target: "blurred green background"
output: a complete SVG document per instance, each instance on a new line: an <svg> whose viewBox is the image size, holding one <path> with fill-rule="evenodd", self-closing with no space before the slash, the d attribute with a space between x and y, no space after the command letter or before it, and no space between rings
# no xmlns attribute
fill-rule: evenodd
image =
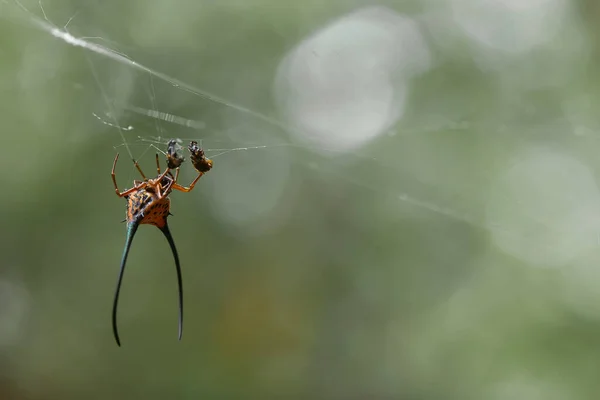
<svg viewBox="0 0 600 400"><path fill-rule="evenodd" d="M598 115L598 6L594 1L540 0L535 2L466 0L424 1L184 1L100 1L48 0L40 2L0 1L0 101L2 156L0 221L0 399L253 399L595 399L600 390L600 213ZM155 150L137 136L164 146L156 137L200 140L216 164L190 194L173 193L170 225L183 266L185 305L183 341L177 342L176 274L168 245L157 228L143 225L133 242L121 294L119 320L122 348L114 343L110 322L112 298L124 241L124 200L115 197L109 173L116 151L121 153L116 177L122 190L137 178L122 137L149 176L153 173ZM39 24L45 14L49 23L77 37L120 53L159 74L65 43ZM133 106L201 122L205 129L197 130L132 111ZM166 76L226 99L227 106L173 84ZM387 104L391 118L361 131L363 122L375 121ZM191 165L183 164L183 183L193 180ZM380 87L392 94L389 104L377 97ZM336 34L319 36L331 26L341 26ZM120 131L99 120L134 129Z"/></svg>

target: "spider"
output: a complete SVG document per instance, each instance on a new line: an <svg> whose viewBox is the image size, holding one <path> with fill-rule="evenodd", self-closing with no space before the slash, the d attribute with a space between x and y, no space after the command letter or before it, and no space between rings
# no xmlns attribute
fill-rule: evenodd
<svg viewBox="0 0 600 400"><path fill-rule="evenodd" d="M170 246L175 262L178 285L179 315L178 325L179 325L178 339L181 340L183 323L183 300L182 277L179 259L175 244L168 226L167 217L171 215L169 194L174 190L185 192L190 192L203 174L212 168L212 160L205 157L202 149L198 147L196 142L191 142L188 148L192 155L192 164L199 174L189 186L183 186L178 183L179 168L185 159L175 151L176 140L170 140L167 147L167 168L161 173L159 157L156 153L157 177L151 180L146 177L138 163L134 159L134 164L144 181L134 180L134 187L120 192L116 180L115 169L119 156L118 152L114 160L111 175L116 194L120 197L124 197L127 201L126 214L127 229L125 246L122 256L116 289L114 296L112 315L113 332L117 345L120 346L120 340L117 327L117 310L121 284L127 258L135 234L140 224L149 224L158 227L166 238ZM175 169L175 176L170 172Z"/></svg>

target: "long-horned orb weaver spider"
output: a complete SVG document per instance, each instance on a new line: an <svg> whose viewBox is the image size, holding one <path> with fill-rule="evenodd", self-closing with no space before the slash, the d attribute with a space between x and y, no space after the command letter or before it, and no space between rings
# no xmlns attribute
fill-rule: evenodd
<svg viewBox="0 0 600 400"><path fill-rule="evenodd" d="M156 154L157 178L151 179L146 177L138 163L134 159L134 164L144 181L134 180L134 187L121 192L118 187L115 175L115 170L119 154L115 156L111 174L116 193L119 197L123 197L127 200L126 213L127 230L125 246L122 257L118 279L113 303L112 318L113 333L118 346L121 346L117 326L117 309L121 284L127 258L136 231L141 224L150 224L158 227L165 236L170 246L175 262L178 285L179 313L179 341L182 336L183 314L183 301L182 278L179 259L175 244L168 226L167 219L170 214L170 203L169 194L174 190L185 192L190 192L201 177L212 168L213 162L205 156L203 151L195 141L191 142L188 148L191 154L191 161L198 174L188 187L183 186L178 183L179 169L185 159L176 152L176 141L172 140L168 142L167 153L167 168L161 173L158 153ZM175 176L170 172L175 169Z"/></svg>

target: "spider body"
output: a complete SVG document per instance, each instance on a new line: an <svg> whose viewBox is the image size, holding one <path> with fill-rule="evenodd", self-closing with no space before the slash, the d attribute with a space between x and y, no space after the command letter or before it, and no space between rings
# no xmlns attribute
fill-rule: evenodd
<svg viewBox="0 0 600 400"><path fill-rule="evenodd" d="M195 184L206 171L201 171L196 168L198 175L188 188L177 183L179 172L179 167L183 162L183 157L176 154L174 147L176 142L172 140L168 145L167 161L168 165L165 171L161 174L159 161L157 153L156 158L158 176L153 179L147 179L138 164L134 160L134 164L144 180L140 181L134 181L134 187L121 192L116 182L115 170L118 158L118 153L114 161L111 174L116 193L119 197L123 197L127 200L126 212L127 232L113 304L112 319L113 333L118 346L121 346L117 326L117 310L121 284L126 263L133 239L139 226L143 224L153 225L160 229L168 242L174 258L177 276L179 307L179 332L178 337L181 341L183 322L183 293L181 268L176 247L168 226L167 219L170 214L170 203L169 194L174 190L185 192L191 191ZM195 152L201 152L201 159L212 167L212 161L204 156L202 149L197 148ZM176 173L174 177L170 171L172 167L176 167Z"/></svg>
<svg viewBox="0 0 600 400"><path fill-rule="evenodd" d="M161 198L150 188L145 188L133 193L127 196L126 215L126 220L129 224L137 221L138 224L150 224L162 229L167 225L167 218L170 214L170 198L166 196Z"/></svg>

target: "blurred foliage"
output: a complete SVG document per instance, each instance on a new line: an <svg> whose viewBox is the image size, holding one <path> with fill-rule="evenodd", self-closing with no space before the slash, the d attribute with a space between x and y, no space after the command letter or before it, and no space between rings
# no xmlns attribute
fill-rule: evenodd
<svg viewBox="0 0 600 400"><path fill-rule="evenodd" d="M591 1L570 2L569 17L548 44L521 54L480 51L456 26L438 24L450 2L386 1L382 4L421 23L435 60L431 70L413 80L404 117L388 132L358 151L341 154L295 143L289 133L268 122L186 91L128 66L66 43L37 28L33 20L44 16L36 1L25 2L27 13L8 0L0 3L0 101L4 172L0 180L5 193L0 202L0 399L258 398L339 399L592 399L598 391L597 360L600 356L599 251L594 233L581 239L593 244L580 249L570 242L562 265L539 265L500 246L496 235L504 228L520 244L534 249L536 231L553 234L534 251L563 251L565 227L539 219L540 230L514 232L503 224L519 206L509 183L497 183L521 153L540 146L568 155L594 172L598 169L598 7ZM47 20L60 27L68 22L69 33L123 53L140 64L278 120L272 93L272 79L283 56L301 40L336 18L373 2L357 1L103 1L43 0ZM145 171L154 171L154 149L137 141L137 135L202 139L203 147L231 149L265 145L264 149L236 150L215 158L215 166L189 195L174 193L170 225L183 263L185 307L183 342L176 342L176 281L170 249L157 229L142 226L135 239L124 280L119 317L123 347L115 346L110 328L110 309L125 232L121 223L125 204L115 196L109 174L116 150L122 154L116 178L123 189L136 177L117 129L101 123L93 114L136 128L123 134ZM200 132L126 111L124 103L205 122L207 128ZM541 208L558 193L569 194L551 174L543 183L552 189L547 196L532 187ZM500 204L499 219L489 223L490 204ZM191 170L183 170L184 182L194 178ZM585 214L581 223L598 218Z"/></svg>

